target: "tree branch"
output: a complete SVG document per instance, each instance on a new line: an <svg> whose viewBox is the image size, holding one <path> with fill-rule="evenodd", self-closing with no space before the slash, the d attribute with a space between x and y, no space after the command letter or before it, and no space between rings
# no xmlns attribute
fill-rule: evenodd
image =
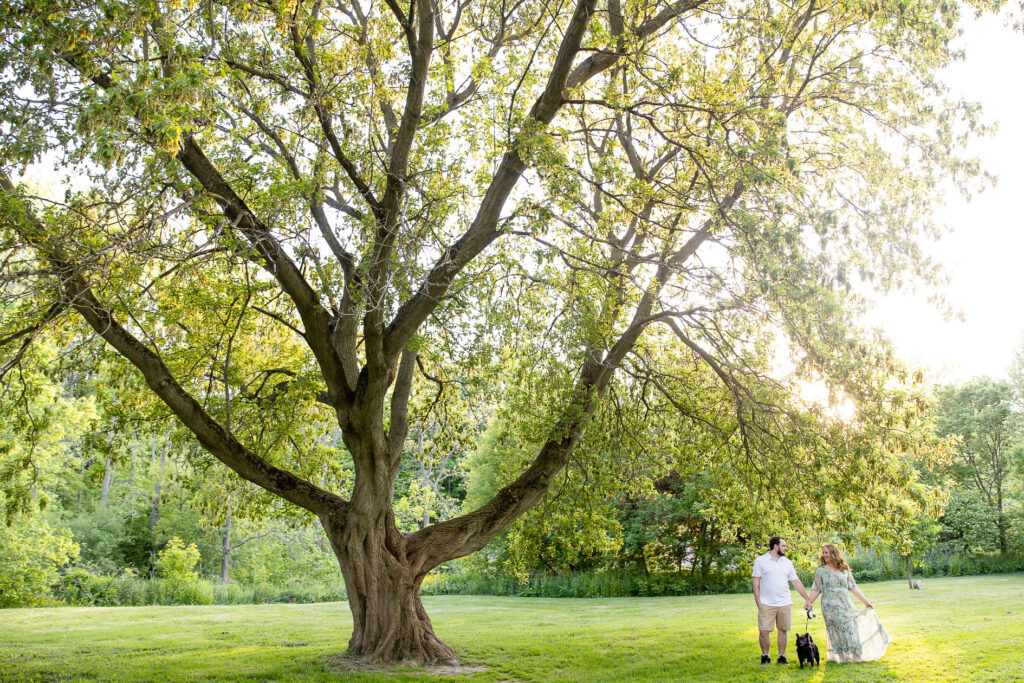
<svg viewBox="0 0 1024 683"><path fill-rule="evenodd" d="M613 66L625 54L617 51L600 51L596 52L576 67L569 76L566 82L566 87L570 89L578 87L597 74ZM674 19L689 11L698 8L708 0L680 0L663 9L658 15L640 25L633 34L636 41L642 40L654 34Z"/></svg>
<svg viewBox="0 0 1024 683"><path fill-rule="evenodd" d="M414 296L402 304L386 331L384 339L384 353L387 358L398 354L418 328L438 306L457 274L502 233L496 229L502 208L515 185L527 167L518 151L514 148L504 154L471 225L461 237L446 249ZM544 125L549 124L561 106L563 93L572 63L578 53L597 0L578 0L572 17L567 27L546 85L532 107L530 117Z"/></svg>
<svg viewBox="0 0 1024 683"><path fill-rule="evenodd" d="M380 204L369 186L361 176L358 170L342 149L333 127L331 116L323 104L321 88L313 60L315 59L314 45L311 39L303 40L294 21L289 23L289 30L292 41L292 52L301 65L310 90L307 100L313 107L322 131L327 140L333 155L373 213L377 214L380 210ZM309 54L302 53L304 46Z"/></svg>
<svg viewBox="0 0 1024 683"><path fill-rule="evenodd" d="M388 162L387 177L373 248L370 253L365 287L367 306L364 322L364 339L367 367L372 371L382 371L392 359L385 353L383 292L386 288L392 250L396 239L402 199L405 195L409 156L419 125L429 72L429 66L433 50L434 30L433 6L430 0L413 0L418 27L418 35L409 37L411 68L405 104L398 130L392 144Z"/></svg>
<svg viewBox="0 0 1024 683"><path fill-rule="evenodd" d="M683 265L710 236L713 228L723 220L726 213L745 191L745 185L738 181L730 194L719 202L713 215L680 248L666 254L636 308L629 324L606 354L596 349L588 349L573 392L559 421L527 470L478 509L462 516L427 527L409 537L407 549L418 571L427 571L440 563L479 550L541 498L546 493L555 474L565 467L587 423L594 412L614 373L649 324L662 319L675 325L673 317L663 312L652 315L653 307L673 271Z"/></svg>
<svg viewBox="0 0 1024 683"><path fill-rule="evenodd" d="M141 372L151 390L168 406L188 429L193 432L202 446L224 464L244 478L279 496L317 514L347 508L347 501L287 471L270 464L249 450L209 414L174 378L159 356L124 328L96 298L77 266L68 260L62 248L16 193L16 189L6 173L0 170L0 186L5 196L18 203L22 212L22 220L13 222L13 228L53 266L68 303L100 337Z"/></svg>
<svg viewBox="0 0 1024 683"><path fill-rule="evenodd" d="M397 468L400 463L401 454L409 431L408 412L408 404L411 391L413 376L418 359L418 351L407 349L403 352L400 365L397 373L391 401L391 422L389 432L389 438L394 469L393 473L397 473Z"/></svg>
<svg viewBox="0 0 1024 683"><path fill-rule="evenodd" d="M220 174L189 134L183 137L181 148L176 156L193 176L216 201L234 228L245 236L265 262L266 268L275 278L293 302L304 326L304 338L317 360L325 379L329 394L336 407L342 407L351 401L351 390L346 381L342 362L330 340L331 321L318 296L302 275L298 268L277 241Z"/></svg>
<svg viewBox="0 0 1024 683"><path fill-rule="evenodd" d="M294 303L305 327L304 339L316 358L326 381L329 394L334 405L340 409L351 402L351 391L345 379L343 364L332 343L329 331L331 322L316 293L302 275L300 271L269 230L255 215L227 182L197 144L192 133L183 135L180 148L175 156L217 203L233 228L244 235L261 257L265 268L278 282ZM77 54L65 53L60 57L82 75L106 91L114 86L113 80L107 72L86 77Z"/></svg>

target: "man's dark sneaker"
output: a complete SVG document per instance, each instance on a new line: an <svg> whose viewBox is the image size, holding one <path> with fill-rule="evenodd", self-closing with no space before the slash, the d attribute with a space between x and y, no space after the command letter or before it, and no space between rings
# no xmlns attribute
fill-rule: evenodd
<svg viewBox="0 0 1024 683"><path fill-rule="evenodd" d="M766 664L770 664L771 662L770 656L766 654L763 654L761 658L760 664L764 665Z"/></svg>
<svg viewBox="0 0 1024 683"><path fill-rule="evenodd" d="M789 663L784 655L780 655L777 660L777 663L785 665Z"/></svg>

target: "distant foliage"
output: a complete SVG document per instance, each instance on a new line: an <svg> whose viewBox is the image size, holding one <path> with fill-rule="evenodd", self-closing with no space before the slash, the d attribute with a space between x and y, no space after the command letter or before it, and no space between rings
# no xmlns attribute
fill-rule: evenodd
<svg viewBox="0 0 1024 683"><path fill-rule="evenodd" d="M976 551L999 551L999 512L987 502L981 493L970 488L958 487L952 493L942 521L941 542L951 550L967 552Z"/></svg>
<svg viewBox="0 0 1024 683"><path fill-rule="evenodd" d="M49 343L38 343L26 355L26 362L30 360L36 365L21 366L16 378L0 378L0 415L4 416L0 424L0 484L3 520L10 524L17 516L31 516L47 508L51 501L51 486L67 459L71 458L77 443L92 427L96 418L95 399L91 396L77 397L66 392L44 369L52 368L57 363L57 350Z"/></svg>
<svg viewBox="0 0 1024 683"><path fill-rule="evenodd" d="M953 552L939 548L935 548L914 561L912 570L915 577L957 576L981 575L1024 571L1024 552L977 552L973 553ZM899 554L884 551L878 552L867 550L847 559L858 582L883 581L904 578L904 560Z"/></svg>
<svg viewBox="0 0 1024 683"><path fill-rule="evenodd" d="M287 533L271 535L237 549L233 555L231 580L247 585L270 585L295 588L307 585L333 584L341 580L336 560L325 539L320 539L312 530L292 530Z"/></svg>

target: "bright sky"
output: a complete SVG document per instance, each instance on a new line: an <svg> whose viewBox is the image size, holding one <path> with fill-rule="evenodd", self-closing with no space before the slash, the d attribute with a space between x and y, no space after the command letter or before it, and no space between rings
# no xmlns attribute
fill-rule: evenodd
<svg viewBox="0 0 1024 683"><path fill-rule="evenodd" d="M937 209L937 216L953 231L930 251L952 275L946 294L951 304L962 313L963 320L947 320L926 301L926 293L886 301L871 319L888 333L903 358L930 370L929 377L938 382L958 382L982 375L1004 377L1024 331L1024 213L1020 210L1024 196L1024 93L1017 76L1019 65L1024 64L1024 34L1006 27L996 18L966 21L961 45L966 49L966 58L944 74L953 91L982 104L986 120L999 122L995 136L976 141L969 149L998 180L996 186L966 201L957 194L947 197L947 206Z"/></svg>

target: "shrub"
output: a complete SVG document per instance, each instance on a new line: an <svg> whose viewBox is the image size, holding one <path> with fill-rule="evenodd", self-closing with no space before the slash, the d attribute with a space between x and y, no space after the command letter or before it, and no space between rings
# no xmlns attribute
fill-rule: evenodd
<svg viewBox="0 0 1024 683"><path fill-rule="evenodd" d="M196 569L200 559L200 553L193 542L186 547L179 537L174 537L168 541L164 548L159 552L156 564L157 571L163 578L173 581L191 581L200 579Z"/></svg>
<svg viewBox="0 0 1024 683"><path fill-rule="evenodd" d="M58 569L76 556L78 549L67 530L55 534L46 523L37 519L19 520L10 526L0 524L0 607L20 607L47 604L53 601L51 587L59 580Z"/></svg>
<svg viewBox="0 0 1024 683"><path fill-rule="evenodd" d="M234 583L225 585L198 578L160 578L151 580L138 578L128 570L114 576L99 575L82 568L70 568L60 577L54 588L55 597L62 604L80 606L198 605L227 604L302 603L329 602L345 600L346 596L343 586L331 583L296 584L285 586L264 583L253 585Z"/></svg>
<svg viewBox="0 0 1024 683"><path fill-rule="evenodd" d="M213 585L208 581L200 580L198 577L194 579L179 577L154 579L148 582L150 604L167 605L208 605L213 603Z"/></svg>
<svg viewBox="0 0 1024 683"><path fill-rule="evenodd" d="M54 587L54 596L63 604L80 606L105 604L105 597L112 579L94 574L83 568L71 568L60 576Z"/></svg>
<svg viewBox="0 0 1024 683"><path fill-rule="evenodd" d="M486 577L455 570L438 574L429 581L425 581L421 592L426 595L447 594L473 594L512 595L528 597L634 597L746 592L750 589L750 581L745 572L736 571L699 574L665 572L642 574L621 570L578 572L569 574L535 573L523 584L510 577Z"/></svg>
<svg viewBox="0 0 1024 683"><path fill-rule="evenodd" d="M151 581L148 586L151 593L151 604L172 605L204 605L213 603L213 586L207 581L201 580L196 568L200 560L200 553L195 544L191 543L186 546L179 538L173 537L159 553L156 563L156 568L160 577Z"/></svg>

